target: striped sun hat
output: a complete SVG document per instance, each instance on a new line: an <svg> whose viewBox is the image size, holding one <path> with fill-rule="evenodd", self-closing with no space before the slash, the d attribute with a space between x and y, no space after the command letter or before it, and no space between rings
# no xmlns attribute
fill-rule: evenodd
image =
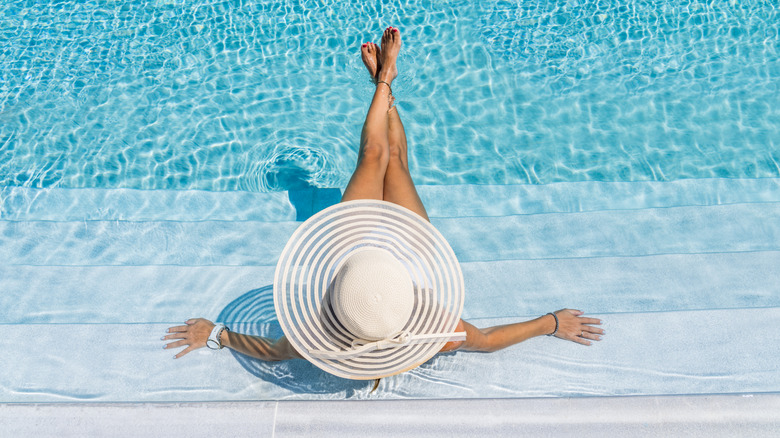
<svg viewBox="0 0 780 438"><path fill-rule="evenodd" d="M276 269L274 285L274 303L279 322L290 343L303 357L326 372L349 379L374 379L397 374L416 367L431 358L449 341L465 340L465 332L454 333L462 311L464 296L463 277L454 252L440 233L428 222L414 212L389 202L373 200L355 200L334 205L311 217L297 229L282 252Z"/></svg>

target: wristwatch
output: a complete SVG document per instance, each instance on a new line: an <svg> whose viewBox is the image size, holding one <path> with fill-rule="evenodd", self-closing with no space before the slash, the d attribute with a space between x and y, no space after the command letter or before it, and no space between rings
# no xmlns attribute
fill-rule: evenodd
<svg viewBox="0 0 780 438"><path fill-rule="evenodd" d="M206 343L207 347L213 350L218 350L223 348L221 341L221 335L224 329L230 331L225 325L221 323L217 323L212 330Z"/></svg>

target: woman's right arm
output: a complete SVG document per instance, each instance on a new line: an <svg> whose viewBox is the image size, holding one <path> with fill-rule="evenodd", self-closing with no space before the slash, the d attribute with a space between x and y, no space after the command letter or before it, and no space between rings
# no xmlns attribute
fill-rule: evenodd
<svg viewBox="0 0 780 438"><path fill-rule="evenodd" d="M284 336L277 340L268 338L237 333L227 330L223 330L220 339L221 344L245 355L267 361L279 361L301 357ZM174 341L164 345L165 349L187 346L184 350L176 354L175 358L179 358L196 349L206 346L206 342L215 325L211 321L201 318L187 320L185 325L168 328L168 334L161 339Z"/></svg>
<svg viewBox="0 0 780 438"><path fill-rule="evenodd" d="M284 335L277 340L258 336L247 335L233 332L223 332L223 345L234 350L246 355L263 360L270 361L279 361L297 358L302 358L294 348L290 344Z"/></svg>

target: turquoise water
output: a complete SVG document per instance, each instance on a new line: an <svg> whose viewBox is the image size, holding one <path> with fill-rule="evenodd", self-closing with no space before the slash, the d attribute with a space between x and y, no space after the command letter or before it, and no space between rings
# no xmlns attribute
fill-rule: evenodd
<svg viewBox="0 0 780 438"><path fill-rule="evenodd" d="M418 184L505 184L595 180L604 181L669 180L712 177L747 178L780 176L780 110L777 106L780 44L778 8L772 1L569 1L407 2L402 6L356 2L305 2L169 1L3 2L0 13L0 186L274 191L304 187L344 187L354 166L358 136L372 88L359 58L359 43L377 38L388 23L401 27L405 41L400 61L401 76L394 88L410 140L412 173Z"/></svg>
<svg viewBox="0 0 780 438"><path fill-rule="evenodd" d="M0 374L1 402L250 400L296 398L396 398L547 397L778 392L777 353L765 346L780 344L780 272L780 116L776 78L780 76L778 9L768 1L730 2L408 2L401 6L300 2L71 2L6 2L0 5L0 304L1 352L12 367ZM225 321L236 331L279 336L270 294L278 254L302 220L338 199L355 163L358 136L372 88L358 56L361 41L377 38L386 24L400 26L405 38L395 90L409 137L412 174L434 225L446 236L459 258L467 289L463 318L483 327L523 320L563 307L581 308L605 320L606 339L592 348L541 337L491 355L459 353L438 356L423 366L383 382L376 394L362 383L344 382L301 360L272 364L204 349L175 362L159 340L166 328L194 315ZM17 339L33 339L47 351L33 352Z"/></svg>

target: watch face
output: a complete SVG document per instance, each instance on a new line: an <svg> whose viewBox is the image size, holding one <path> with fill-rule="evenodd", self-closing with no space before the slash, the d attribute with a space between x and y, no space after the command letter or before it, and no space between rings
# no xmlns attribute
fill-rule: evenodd
<svg viewBox="0 0 780 438"><path fill-rule="evenodd" d="M211 349L217 350L221 348L220 347L219 343L212 339L208 339L206 343L207 347Z"/></svg>

